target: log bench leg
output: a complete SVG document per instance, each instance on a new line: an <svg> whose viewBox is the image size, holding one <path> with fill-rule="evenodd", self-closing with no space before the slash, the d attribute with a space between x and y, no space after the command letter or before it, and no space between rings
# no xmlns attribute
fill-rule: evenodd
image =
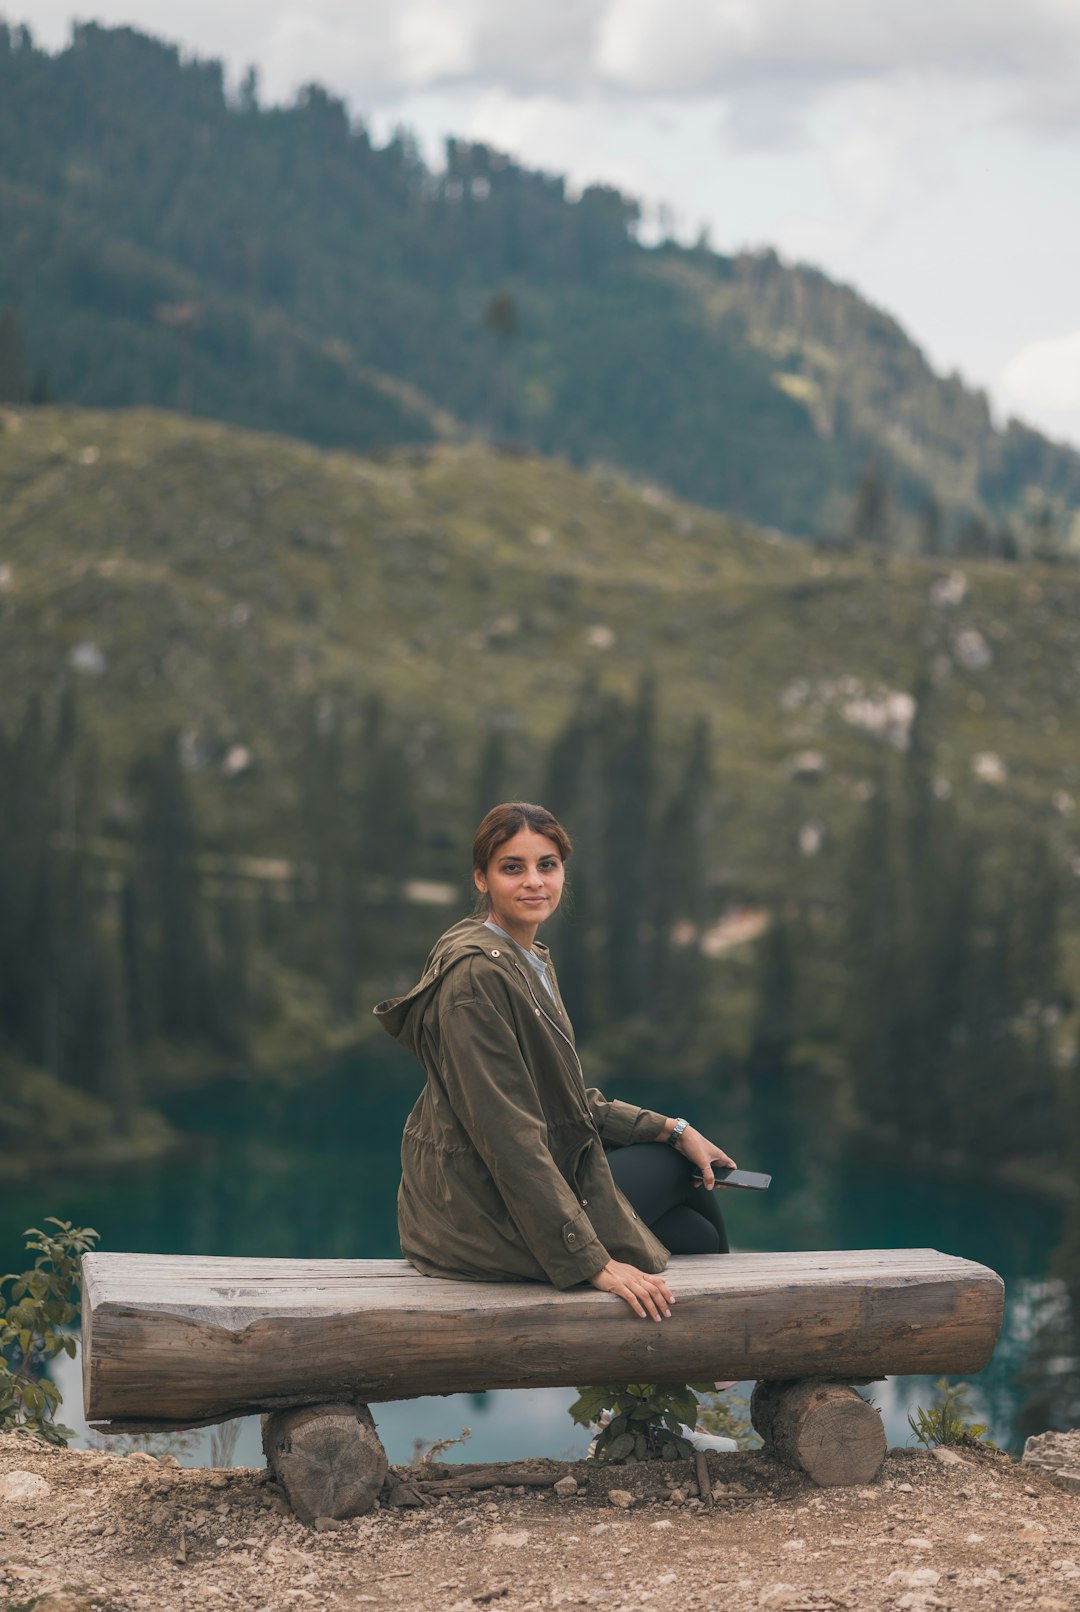
<svg viewBox="0 0 1080 1612"><path fill-rule="evenodd" d="M268 1466L281 1485L296 1516L310 1525L319 1517L342 1519L371 1512L388 1470L387 1456L366 1404L328 1403L275 1412L264 1418L262 1436Z"/></svg>
<svg viewBox="0 0 1080 1612"><path fill-rule="evenodd" d="M867 1484L877 1476L886 1456L887 1442L880 1414L848 1384L822 1379L760 1381L753 1391L750 1410L751 1421L770 1453L786 1464L804 1471L821 1487Z"/></svg>

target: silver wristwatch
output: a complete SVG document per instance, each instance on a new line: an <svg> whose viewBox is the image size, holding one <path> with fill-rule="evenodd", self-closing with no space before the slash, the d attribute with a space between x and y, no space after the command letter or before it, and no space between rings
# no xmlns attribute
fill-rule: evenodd
<svg viewBox="0 0 1080 1612"><path fill-rule="evenodd" d="M676 1118L673 1129L666 1139L670 1145L676 1146L680 1138L688 1127L688 1121L684 1118Z"/></svg>

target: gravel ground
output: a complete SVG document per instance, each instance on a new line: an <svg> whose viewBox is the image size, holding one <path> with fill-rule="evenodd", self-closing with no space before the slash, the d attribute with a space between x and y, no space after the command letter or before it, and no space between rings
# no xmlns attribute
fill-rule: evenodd
<svg viewBox="0 0 1080 1612"><path fill-rule="evenodd" d="M651 1463L609 1470L571 1465L580 1492L563 1498L548 1490L492 1490L411 1510L385 1509L321 1532L298 1523L263 1471L184 1469L150 1457L52 1449L20 1433L0 1437L0 1607L48 1612L119 1612L181 1608L285 1609L362 1607L460 1612L491 1606L502 1612L592 1605L610 1612L708 1607L730 1612L809 1612L1037 1607L1052 1612L1080 1610L1080 1497L991 1451L892 1452L872 1487L821 1491L759 1452L710 1456L715 1504L697 1500L692 1465Z"/></svg>

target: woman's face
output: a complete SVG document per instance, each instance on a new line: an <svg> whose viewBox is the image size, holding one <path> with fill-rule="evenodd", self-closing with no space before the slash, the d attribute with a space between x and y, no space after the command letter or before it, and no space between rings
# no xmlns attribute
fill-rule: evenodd
<svg viewBox="0 0 1080 1612"><path fill-rule="evenodd" d="M521 830L498 848L485 870L473 870L476 888L490 897L492 919L522 944L531 945L537 927L555 911L562 897L564 881L564 866L558 847L547 837L526 828Z"/></svg>

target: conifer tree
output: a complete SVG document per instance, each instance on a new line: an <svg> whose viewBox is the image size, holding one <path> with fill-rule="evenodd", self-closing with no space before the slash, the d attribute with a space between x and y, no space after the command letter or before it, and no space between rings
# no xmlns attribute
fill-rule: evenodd
<svg viewBox="0 0 1080 1612"><path fill-rule="evenodd" d="M883 560L890 541L890 501L888 488L879 466L871 461L864 468L857 486L851 520L851 539L857 545L871 549L879 563Z"/></svg>
<svg viewBox="0 0 1080 1612"><path fill-rule="evenodd" d="M20 315L14 307L8 306L0 310L0 403L21 404L30 401L30 384L26 358L24 335Z"/></svg>
<svg viewBox="0 0 1080 1612"><path fill-rule="evenodd" d="M642 677L635 703L629 710L612 702L607 738L607 802L604 861L608 1012L619 1022L647 1011L650 1003L646 966L651 821L655 765L655 686L650 676Z"/></svg>
<svg viewBox="0 0 1080 1612"><path fill-rule="evenodd" d="M600 703L594 680L583 684L575 707L563 729L557 733L547 754L541 800L569 830L576 850L568 868L568 887L557 929L560 988L579 1040L587 1040L602 1020L597 952L603 938L599 931L600 890L597 870L603 827Z"/></svg>
<svg viewBox="0 0 1080 1612"><path fill-rule="evenodd" d="M215 1023L215 1007L210 994L211 977L200 888L197 831L180 763L176 735L171 733L164 738L156 752L135 763L132 776L133 793L140 807L133 856L133 875L153 930L150 950L156 1032L183 1041L210 1037Z"/></svg>
<svg viewBox="0 0 1080 1612"><path fill-rule="evenodd" d="M700 945L709 914L708 856L713 784L710 729L707 719L699 718L692 726L680 776L662 814L656 833L651 866L651 939L649 967L656 1011L665 1018L677 1010L675 1022L692 1031L708 977L708 965Z"/></svg>

